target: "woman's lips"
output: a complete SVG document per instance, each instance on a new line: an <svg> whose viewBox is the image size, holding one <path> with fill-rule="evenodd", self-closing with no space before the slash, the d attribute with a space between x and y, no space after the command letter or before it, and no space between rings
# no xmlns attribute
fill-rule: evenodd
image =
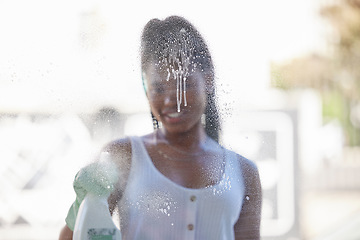
<svg viewBox="0 0 360 240"><path fill-rule="evenodd" d="M184 112L180 111L182 112L172 112L164 113L163 115L166 121L170 123L177 123L181 121L182 115L183 117Z"/></svg>

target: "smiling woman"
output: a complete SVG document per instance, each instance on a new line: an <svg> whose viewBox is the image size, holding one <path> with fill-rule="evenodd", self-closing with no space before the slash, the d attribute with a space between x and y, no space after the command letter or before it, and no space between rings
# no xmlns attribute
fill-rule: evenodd
<svg viewBox="0 0 360 240"><path fill-rule="evenodd" d="M155 19L148 22L143 31L141 42L141 53L143 81L154 122L154 132L141 137L135 136L117 140L108 144L103 150L108 153L120 172L120 176L113 192L109 198L110 211L118 208L123 239L215 239L260 239L261 197L261 187L258 172L254 163L220 145L217 140L220 127L215 98L214 69L210 53L204 40L194 26L182 17L172 16L162 20ZM85 194L78 176L74 182L74 187L78 194L78 198L70 209L66 220L67 224L61 234L60 239L71 239L78 207L81 202L79 196ZM87 174L84 179L94 184L101 183L103 179L98 179L99 174ZM79 172L84 172L92 166L87 166Z"/></svg>

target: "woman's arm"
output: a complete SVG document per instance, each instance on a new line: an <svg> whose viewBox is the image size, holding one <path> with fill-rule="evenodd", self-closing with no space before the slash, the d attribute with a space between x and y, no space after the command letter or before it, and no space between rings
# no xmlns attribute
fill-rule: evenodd
<svg viewBox="0 0 360 240"><path fill-rule="evenodd" d="M120 139L110 143L104 147L103 151L109 152L112 159L116 164L117 168L118 166L119 178L118 182L116 185L114 190L111 194L108 199L109 209L111 214L113 214L122 195L126 187L127 181L129 175L131 164L131 144L129 139Z"/></svg>
<svg viewBox="0 0 360 240"><path fill-rule="evenodd" d="M117 205L117 203L121 197L121 193L125 187L131 163L131 145L129 139L121 139L110 143L104 147L102 152L105 151L110 153L112 158L118 168L119 172L119 179L116 185L114 191L110 195L108 199L109 206L109 210L112 215ZM73 240L73 232L66 224L62 229L60 233L59 240Z"/></svg>
<svg viewBox="0 0 360 240"><path fill-rule="evenodd" d="M245 189L245 193L242 207L239 219L238 220L234 227L235 237L236 240L259 240L260 238L261 206L262 208L262 192L260 179L257 167L254 163L246 159L241 157L240 161L241 165L242 172L244 179Z"/></svg>
<svg viewBox="0 0 360 240"><path fill-rule="evenodd" d="M73 232L66 224L62 229L60 233L59 240L72 240L73 238Z"/></svg>

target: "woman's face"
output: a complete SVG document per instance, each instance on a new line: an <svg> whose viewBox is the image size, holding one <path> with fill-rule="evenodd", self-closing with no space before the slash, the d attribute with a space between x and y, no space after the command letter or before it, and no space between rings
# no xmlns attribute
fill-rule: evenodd
<svg viewBox="0 0 360 240"><path fill-rule="evenodd" d="M199 70L189 73L186 79L186 92L177 85L177 79L165 69L160 69L152 64L144 71L144 75L147 87L147 95L152 113L168 132L175 133L187 132L196 126L201 126L201 117L205 110L207 95L206 97L205 77L203 73Z"/></svg>

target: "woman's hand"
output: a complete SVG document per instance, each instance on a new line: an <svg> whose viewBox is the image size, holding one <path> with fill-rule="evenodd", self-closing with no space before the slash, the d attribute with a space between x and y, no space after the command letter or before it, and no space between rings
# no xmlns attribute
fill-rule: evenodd
<svg viewBox="0 0 360 240"><path fill-rule="evenodd" d="M72 240L73 238L73 232L69 227L65 225L61 231L60 233L59 240Z"/></svg>
<svg viewBox="0 0 360 240"><path fill-rule="evenodd" d="M108 197L114 189L117 182L118 182L119 176L116 165L109 159L108 153L101 153L100 161L92 163L86 166L79 171L75 177L73 184L73 187L76 193L76 199L70 208L68 214L66 218L66 223L70 230L74 230L75 223L78 211L81 203L87 194L90 193L100 196L104 196Z"/></svg>

